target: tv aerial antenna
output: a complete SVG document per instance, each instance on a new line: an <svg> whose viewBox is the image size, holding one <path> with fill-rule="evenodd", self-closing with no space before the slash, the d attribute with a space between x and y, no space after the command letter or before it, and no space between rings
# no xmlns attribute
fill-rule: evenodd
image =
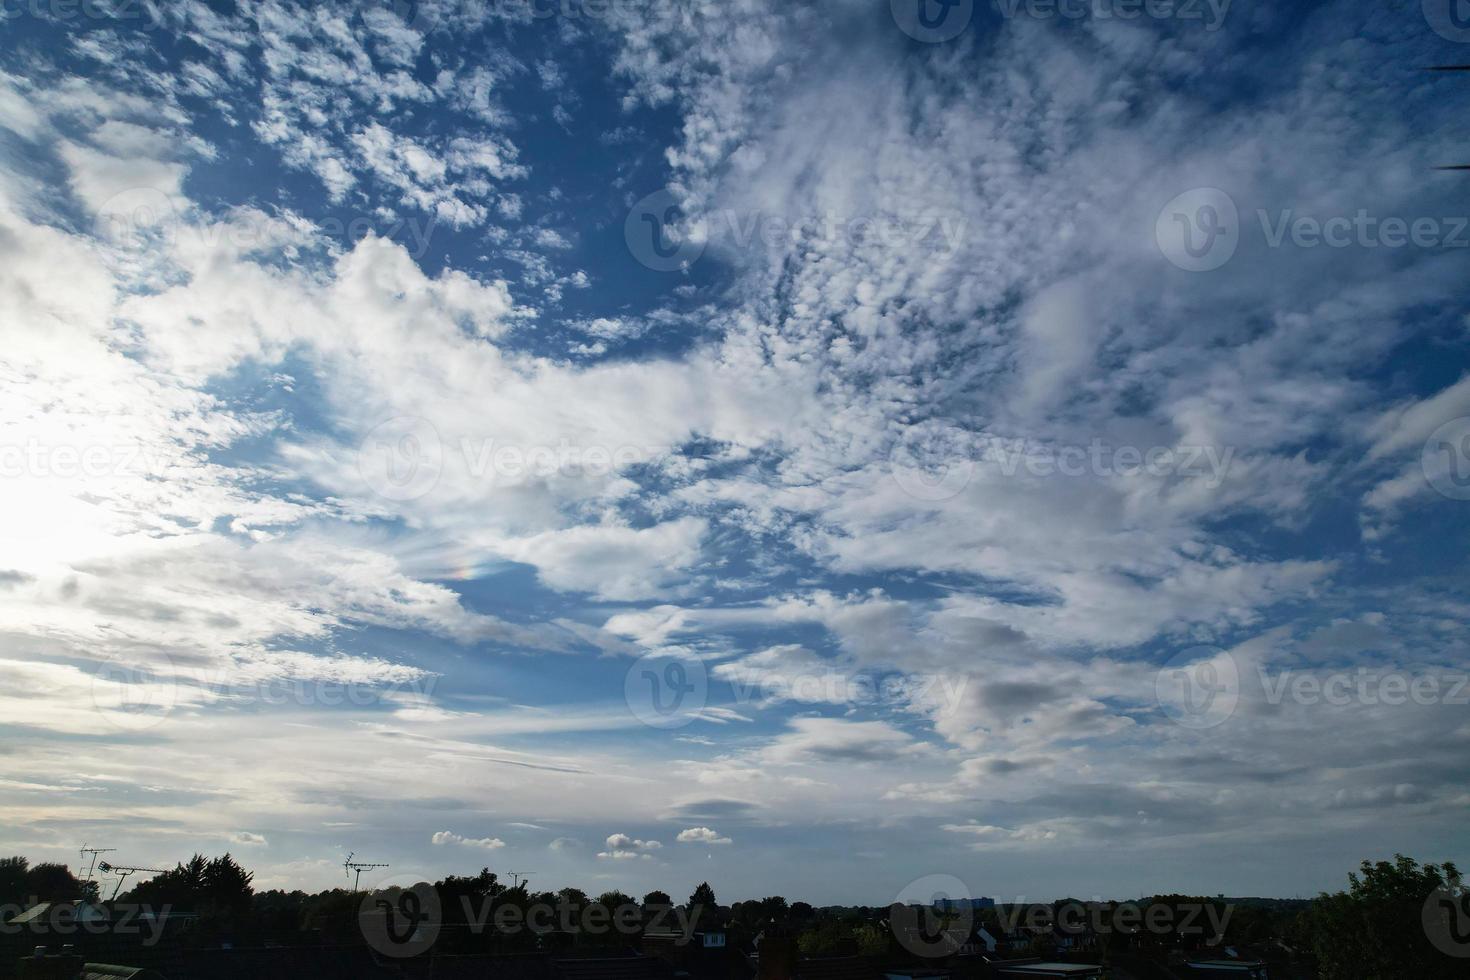
<svg viewBox="0 0 1470 980"><path fill-rule="evenodd" d="M363 870L386 868L391 865L384 863L373 863L355 862L351 860L356 852L350 852L343 864L345 874L352 875L355 871L354 892L359 891L360 877Z"/></svg>
<svg viewBox="0 0 1470 980"><path fill-rule="evenodd" d="M113 865L103 860L96 867L104 873L115 873L118 877L113 894L108 901L112 901L116 899L122 884L128 876L140 872L159 874L166 873L165 869L158 869L139 867Z"/></svg>
<svg viewBox="0 0 1470 980"><path fill-rule="evenodd" d="M86 881L91 883L98 861L98 856L102 853L113 852L116 848L106 848L90 847L84 842L80 850L80 852L84 860L90 855L91 857L87 874Z"/></svg>
<svg viewBox="0 0 1470 980"><path fill-rule="evenodd" d="M530 874L535 873L530 871L507 871L506 873L512 877L513 881L512 889L519 889L523 882L528 884Z"/></svg>

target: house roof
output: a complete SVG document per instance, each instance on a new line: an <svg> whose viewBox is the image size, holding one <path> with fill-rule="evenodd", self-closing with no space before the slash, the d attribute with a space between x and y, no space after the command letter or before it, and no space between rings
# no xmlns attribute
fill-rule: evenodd
<svg viewBox="0 0 1470 980"><path fill-rule="evenodd" d="M557 959L553 964L553 973L560 980L670 980L673 975L672 967L665 961L656 957L634 956L581 958Z"/></svg>
<svg viewBox="0 0 1470 980"><path fill-rule="evenodd" d="M83 967L80 980L162 980L161 975L145 968L95 963L86 963Z"/></svg>
<svg viewBox="0 0 1470 980"><path fill-rule="evenodd" d="M183 974L191 976L207 976L214 980L255 980L270 976L309 976L316 980L372 980L393 977L397 971L379 965L368 947L347 946L297 947L252 947L181 949L179 967Z"/></svg>
<svg viewBox="0 0 1470 980"><path fill-rule="evenodd" d="M53 903L44 902L30 907L12 918L10 922L16 924L30 923L44 918Z"/></svg>
<svg viewBox="0 0 1470 980"><path fill-rule="evenodd" d="M552 966L548 957L541 953L494 955L471 954L457 955L435 955L425 971L425 975L435 980L484 980L490 976L498 980L551 980Z"/></svg>
<svg viewBox="0 0 1470 980"><path fill-rule="evenodd" d="M795 964L794 972L798 980L880 980L881 974L870 958L862 956L831 956L799 959Z"/></svg>
<svg viewBox="0 0 1470 980"><path fill-rule="evenodd" d="M1266 965L1263 961L1244 959L1216 959L1214 960L1196 960L1188 961L1187 965L1191 968L1198 969L1226 970L1235 971L1246 971L1260 968Z"/></svg>
<svg viewBox="0 0 1470 980"><path fill-rule="evenodd" d="M110 918L110 912L103 906L72 901L67 902L41 902L25 910L8 921L13 924L25 924L49 920L53 909L59 912L64 910L67 916L79 918L86 921L102 921Z"/></svg>

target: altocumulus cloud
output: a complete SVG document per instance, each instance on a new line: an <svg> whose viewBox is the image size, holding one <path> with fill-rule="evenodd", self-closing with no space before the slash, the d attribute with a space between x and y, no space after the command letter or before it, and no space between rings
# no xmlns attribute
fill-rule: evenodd
<svg viewBox="0 0 1470 980"><path fill-rule="evenodd" d="M1370 818L1460 842L1470 734L1454 704L1277 704L1246 688L1233 721L1202 733L1170 724L1155 701L1159 664L1194 643L1228 652L1244 676L1391 664L1449 676L1470 666L1461 571L1442 531L1465 523L1456 420L1470 414L1463 254L1443 249L1279 248L1254 235L1257 211L1412 218L1463 213L1461 184L1421 179L1427 161L1456 158L1457 106L1419 76L1342 68L1344 49L1376 65L1432 64L1445 53L1416 11L1329 0L1305 18L1266 4L1205 31L1174 23L1015 18L938 45L916 45L868 5L691 0L612 12L594 37L499 20L495 5L456 5L453 31L424 30L358 3L170 4L143 45L121 21L96 30L14 17L0 62L0 126L18 149L0 158L0 294L8 298L1 421L0 714L41 750L0 755L2 803L31 838L85 837L93 802L58 816L53 787L135 813L124 845L163 860L178 835L293 825L322 854L350 833L412 852L503 843L457 835L495 798L497 826L545 825L558 871L586 873L606 826L679 826L678 843L742 842L725 873L788 893L812 880L793 872L838 821L874 861L824 868L821 899L839 901L917 862L944 867L979 846L995 890L1066 892L1083 853L1104 882L1129 882L1140 861L1218 875L1219 887L1297 891L1336 883ZM1156 237L1163 206L1194 187L1225 188L1248 229L1228 263L1202 275L1172 266ZM687 275L651 272L601 230L662 187L708 238ZM650 650L684 658L690 668L652 681L703 697L676 743L651 741L625 708L626 664ZM599 854L634 882L658 887L657 842L614 833ZM331 861L265 862L261 879L324 887L341 876ZM884 847L896 819L914 824L902 854ZM1342 755L1366 730L1380 735L1370 756ZM597 804L551 824L570 794ZM525 140L531 116L560 124Z"/></svg>

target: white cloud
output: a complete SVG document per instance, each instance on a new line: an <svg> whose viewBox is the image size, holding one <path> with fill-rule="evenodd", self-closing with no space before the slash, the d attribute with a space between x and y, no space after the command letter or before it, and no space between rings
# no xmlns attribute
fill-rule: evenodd
<svg viewBox="0 0 1470 980"><path fill-rule="evenodd" d="M454 845L491 850L499 849L505 846L505 841L495 837L477 838L470 838L448 831L440 831L432 834L431 843L435 845Z"/></svg>
<svg viewBox="0 0 1470 980"><path fill-rule="evenodd" d="M506 546L509 556L536 566L543 582L560 590L587 591L606 599L627 600L655 597L673 592L699 558L699 545L707 530L706 521L690 517L644 529L615 526L585 526L538 534Z"/></svg>
<svg viewBox="0 0 1470 980"><path fill-rule="evenodd" d="M924 748L912 736L884 721L854 721L824 718L793 718L789 724L790 731L774 739L760 754L764 760L774 765L841 763L864 761L890 760L914 754Z"/></svg>
<svg viewBox="0 0 1470 980"><path fill-rule="evenodd" d="M677 841L683 843L694 843L712 845L720 845L733 843L731 838L720 835L709 827L695 827L680 831L677 837Z"/></svg>
<svg viewBox="0 0 1470 980"><path fill-rule="evenodd" d="M652 852L661 849L662 844L655 840L641 840L622 833L614 833L606 838L606 850L597 854L598 859L617 860L652 859Z"/></svg>

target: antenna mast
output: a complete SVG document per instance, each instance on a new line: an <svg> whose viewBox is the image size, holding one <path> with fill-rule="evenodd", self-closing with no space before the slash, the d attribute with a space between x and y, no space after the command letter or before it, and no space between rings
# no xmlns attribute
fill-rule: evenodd
<svg viewBox="0 0 1470 980"><path fill-rule="evenodd" d="M81 855L84 860L91 854L91 859L87 873L86 882L90 885L97 865L98 854L116 851L116 848L98 848L90 847L84 842L80 850Z"/></svg>
<svg viewBox="0 0 1470 980"><path fill-rule="evenodd" d="M104 861L98 865L98 869L105 873L116 873L118 877L113 893L109 901L115 900L125 879L133 873L142 872L157 874L166 873L164 869L160 869L126 866L116 866Z"/></svg>
<svg viewBox="0 0 1470 980"><path fill-rule="evenodd" d="M385 868L391 866L386 863L365 863L352 861L355 852L350 852L343 865L345 874L352 875L355 871L354 893L359 892L360 877L363 870Z"/></svg>
<svg viewBox="0 0 1470 980"><path fill-rule="evenodd" d="M528 884L529 880L529 875L535 872L527 871L507 871L506 873L512 877L513 881L513 888L520 888L523 881Z"/></svg>

